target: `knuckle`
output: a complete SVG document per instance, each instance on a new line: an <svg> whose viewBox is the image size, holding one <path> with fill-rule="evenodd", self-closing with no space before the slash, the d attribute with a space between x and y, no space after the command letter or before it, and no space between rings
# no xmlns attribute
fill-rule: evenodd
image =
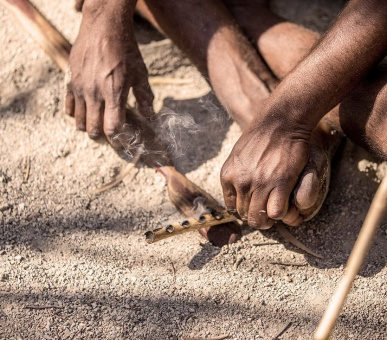
<svg viewBox="0 0 387 340"><path fill-rule="evenodd" d="M84 88L84 92L87 97L94 100L97 100L99 97L98 93L99 93L98 87L94 84L90 84Z"/></svg>
<svg viewBox="0 0 387 340"><path fill-rule="evenodd" d="M237 191L241 192L245 192L249 190L251 186L251 181L249 177L245 176L238 176L236 180L235 181L235 187Z"/></svg>
<svg viewBox="0 0 387 340"><path fill-rule="evenodd" d="M278 176L275 181L275 186L280 189L278 190L283 190L283 188L288 187L293 181L294 176L290 173L285 173Z"/></svg>
<svg viewBox="0 0 387 340"><path fill-rule="evenodd" d="M222 168L220 174L221 183L224 185L227 184L231 184L233 181L233 175L231 171L230 173L227 163L225 163Z"/></svg>
<svg viewBox="0 0 387 340"><path fill-rule="evenodd" d="M84 91L82 86L78 84L74 84L73 88L74 90L74 95L78 97L83 97L83 95Z"/></svg>

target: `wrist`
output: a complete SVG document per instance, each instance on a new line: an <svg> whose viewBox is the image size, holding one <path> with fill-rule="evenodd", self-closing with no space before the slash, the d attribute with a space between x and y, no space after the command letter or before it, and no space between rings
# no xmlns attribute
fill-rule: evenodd
<svg viewBox="0 0 387 340"><path fill-rule="evenodd" d="M130 15L127 19L128 20L133 17L137 0L107 0L103 1L97 0L84 0L82 10L84 16L88 16L97 17L103 14L107 15L112 14L116 17L118 14L127 16Z"/></svg>
<svg viewBox="0 0 387 340"><path fill-rule="evenodd" d="M297 139L310 140L313 131L317 123L314 126L314 123L307 119L303 118L302 110L295 107L292 103L285 100L281 101L274 101L270 97L265 106L256 114L249 127L253 129L258 129L261 131L271 131L273 135L273 138L280 138L283 136L291 137Z"/></svg>
<svg viewBox="0 0 387 340"><path fill-rule="evenodd" d="M289 81L285 78L272 94L267 102L263 111L265 111L264 115L271 118L282 122L291 128L298 127L306 131L312 132L326 112L320 108L324 105L319 104L319 97L314 90L313 83L308 86L300 86L300 81Z"/></svg>

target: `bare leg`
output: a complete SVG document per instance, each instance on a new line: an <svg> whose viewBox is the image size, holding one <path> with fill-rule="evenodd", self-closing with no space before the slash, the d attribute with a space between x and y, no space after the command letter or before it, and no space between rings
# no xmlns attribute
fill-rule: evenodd
<svg viewBox="0 0 387 340"><path fill-rule="evenodd" d="M221 2L214 0L204 1L200 0L188 1L170 0L166 1L146 0L146 5L143 1L139 1L137 8L141 15L153 23L155 27L159 27L179 48L185 52L205 77L208 77L216 95L235 121L239 123L242 127L246 126L260 107L261 103L268 97L270 92L277 85L278 81L239 28L225 6Z"/></svg>
<svg viewBox="0 0 387 340"><path fill-rule="evenodd" d="M192 13L199 8L186 3L173 6L169 3L162 5L158 2L147 0L152 12L147 9L143 2L139 2L139 9L142 15L166 32L178 46L186 52L195 63L204 75L210 75L210 80L215 92L222 104L226 107L233 118L243 127L247 126L250 120L260 108L259 105L269 94L256 84L257 80L271 90L276 83L276 79L271 73L259 55L255 54L238 29L229 14L219 3L210 5L206 3L207 8L203 8L203 12L196 12L200 20L186 23L186 13ZM298 225L306 218L310 218L315 215L321 206L328 189L330 160L333 155L333 150L338 144L339 137L331 135L331 129L328 125L321 122L314 133L310 161L300 179L295 196L295 205L291 206L288 213L283 220L290 225ZM303 45L301 34L311 33L293 24L283 23L284 20L272 15L266 6L265 2L257 5L254 1L254 8L249 8L251 13L259 16L259 23L262 16L266 17L259 29L259 33L278 23L286 30L290 24L294 26L295 34L289 40L296 40L296 43L282 39L289 48L290 60L284 57L288 51L280 54L281 58L277 63L279 51L275 44L273 49L265 48L267 58L271 58L267 62L280 77L287 72L301 57L300 53L304 54L317 39L317 35L311 34ZM245 64L252 63L255 74L248 68L238 68L241 62ZM267 45L273 34L277 39L278 29L274 33L270 32L268 39L262 41ZM226 52L238 58L224 61ZM198 26L197 21L205 28L205 33ZM292 53L295 45L297 53ZM225 75L225 70L232 71ZM242 25L242 30L248 30ZM237 21L242 20L236 16ZM233 74L234 69L239 70ZM189 44L195 45L194 49Z"/></svg>

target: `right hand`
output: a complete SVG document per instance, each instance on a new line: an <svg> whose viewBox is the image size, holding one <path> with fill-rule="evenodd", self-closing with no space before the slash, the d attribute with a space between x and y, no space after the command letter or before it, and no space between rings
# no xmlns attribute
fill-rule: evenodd
<svg viewBox="0 0 387 340"><path fill-rule="evenodd" d="M288 214L289 199L302 171L307 163L309 154L310 132L291 125L290 119L283 118L279 115L265 113L267 114L258 115L240 137L222 168L221 175L221 180L225 202L227 209L238 214L243 221L247 222L252 227L262 229L270 228L276 220L282 220Z"/></svg>
<svg viewBox="0 0 387 340"><path fill-rule="evenodd" d="M146 69L133 34L133 14L135 2L126 0L115 0L107 1L85 0L83 7L83 18L79 34L71 51L69 63L71 78L66 99L66 113L75 118L77 129L86 131L93 140L105 135L110 143L115 135L122 130L125 120L125 108L130 87L132 88L140 113L147 117L153 116L153 95L148 82Z"/></svg>

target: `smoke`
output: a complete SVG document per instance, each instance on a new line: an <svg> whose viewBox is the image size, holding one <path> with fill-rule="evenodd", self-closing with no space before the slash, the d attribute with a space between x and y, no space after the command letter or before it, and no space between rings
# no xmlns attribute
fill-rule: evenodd
<svg viewBox="0 0 387 340"><path fill-rule="evenodd" d="M198 114L193 115L189 113L181 111L177 112L168 107L164 106L156 116L156 119L152 125L161 141L168 147L168 152L174 159L178 159L186 155L189 150L196 147L195 144L204 140L214 132L214 128L219 131L225 128L231 119L223 109L208 98L203 99L201 98L196 106L195 110L199 110Z"/></svg>
<svg viewBox="0 0 387 340"><path fill-rule="evenodd" d="M119 133L113 137L113 141L119 142L122 146L129 159L133 159L136 155L140 156L147 152L143 143L140 130L136 128L134 128L128 124L124 124L122 130L123 132Z"/></svg>
<svg viewBox="0 0 387 340"><path fill-rule="evenodd" d="M166 146L167 154L176 160L186 155L192 148L196 148L198 143L202 142L215 131L220 131L228 126L230 119L223 109L207 98L199 100L199 114L195 115L196 119L190 114L186 112L177 112L165 106L157 114L155 120L149 124L154 130L159 141ZM120 143L123 147L128 158L131 159L137 155L159 155L167 157L164 151L148 149L149 142L145 145L142 134L139 128L126 123L121 132L116 135L113 140ZM162 160L158 161L161 167ZM156 157L162 159L163 157Z"/></svg>
<svg viewBox="0 0 387 340"><path fill-rule="evenodd" d="M159 139L167 146L168 153L174 158L179 158L185 155L188 149L192 148L191 142L194 137L204 130L204 127L196 123L193 117L187 113L177 113L168 108L164 107L158 114L153 126Z"/></svg>
<svg viewBox="0 0 387 340"><path fill-rule="evenodd" d="M206 198L202 196L198 196L200 197L195 198L193 202L192 216L197 220L199 220L202 215L206 214L211 213L211 210L207 208L204 204L206 200Z"/></svg>

